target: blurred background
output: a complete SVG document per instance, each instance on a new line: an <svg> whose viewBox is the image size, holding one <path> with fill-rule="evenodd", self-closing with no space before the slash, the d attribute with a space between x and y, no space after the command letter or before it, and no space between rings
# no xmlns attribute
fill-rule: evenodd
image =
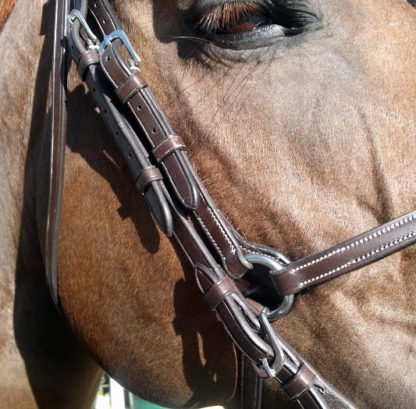
<svg viewBox="0 0 416 409"><path fill-rule="evenodd" d="M108 375L104 374L95 402L92 409L167 409L169 408L164 408L145 401L139 398L126 390ZM217 405L216 407L204 408L207 409L224 409Z"/></svg>

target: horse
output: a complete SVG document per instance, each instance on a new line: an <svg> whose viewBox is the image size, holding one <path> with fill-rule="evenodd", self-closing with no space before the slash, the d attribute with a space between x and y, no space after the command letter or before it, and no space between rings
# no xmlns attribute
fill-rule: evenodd
<svg viewBox="0 0 416 409"><path fill-rule="evenodd" d="M190 0L112 0L111 5L143 62L140 67L176 130L186 141L189 158L220 209L245 238L277 248L293 260L327 247L413 209L416 203L415 108L416 12L413 1L387 0L214 1L207 3ZM1 210L1 352L0 389L4 408L91 408L103 369L135 394L166 407L198 407L219 404L231 409L238 407L238 358L234 347L223 327L202 300L191 269L179 248L162 234L151 221L144 199L136 192L123 160L73 67L68 76L68 130L58 263L61 316L51 298L45 274L45 241L50 143L48 132L51 99L49 89L53 26L53 1L44 0L18 0L0 33L2 68L0 72ZM398 254L301 294L293 311L273 324L276 330L341 391L361 408L412 408L416 406L415 308L415 247L411 247ZM281 38L251 35L257 26L281 19L294 24L312 17L314 24ZM273 382L265 382L263 407L294 407ZM196 28L209 31L218 41L194 38L190 33ZM230 43L220 41L226 31L236 34Z"/></svg>

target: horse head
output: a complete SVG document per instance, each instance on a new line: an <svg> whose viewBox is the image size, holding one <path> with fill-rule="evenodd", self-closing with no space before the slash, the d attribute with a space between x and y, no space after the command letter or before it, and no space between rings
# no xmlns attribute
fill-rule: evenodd
<svg viewBox="0 0 416 409"><path fill-rule="evenodd" d="M414 75L416 14L411 2L387 0L379 1L278 0L268 1L185 0L111 1L117 16L142 61L141 70L177 133L185 142L191 163L224 216L245 239L275 248L294 260L326 248L413 209L416 201L414 160L416 112L414 106L416 85ZM58 264L59 299L68 325L98 363L131 391L169 407L221 404L236 408L238 359L234 346L220 322L201 299L192 268L178 245L164 236L151 220L144 198L136 190L125 163L112 140L88 92L73 66L68 76L68 136ZM414 337L414 247L300 294L291 313L272 324L278 333L360 408L412 407L416 403ZM294 407L274 383L265 382L263 406ZM41 212L37 224L43 233L46 214Z"/></svg>

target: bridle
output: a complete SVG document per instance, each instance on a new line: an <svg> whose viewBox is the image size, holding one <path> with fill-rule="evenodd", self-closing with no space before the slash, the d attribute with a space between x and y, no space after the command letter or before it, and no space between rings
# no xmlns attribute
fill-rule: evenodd
<svg viewBox="0 0 416 409"><path fill-rule="evenodd" d="M56 0L55 17L54 55L52 71L51 152L51 168L45 260L48 280L54 301L59 306L57 275L57 250L60 209L62 197L66 119L65 103L66 49L70 52L82 80L86 83L106 125L132 173L137 188L144 197L154 220L163 232L178 243L195 271L195 279L206 301L220 318L229 334L241 353L241 409L260 408L263 379L275 378L289 397L306 409L351 408L356 407L324 380L311 365L307 362L276 333L269 322L286 314L291 310L295 296L299 292L376 261L416 242L416 212L407 214L324 251L293 262L275 249L244 240L223 216L200 181L187 156L185 143L173 130L139 68L140 60L118 23L106 0L83 0L69 13L69 0ZM278 308L272 310L245 296L240 283L255 266L263 266L267 271L264 281L268 291L272 291L281 302ZM129 56L126 60L121 51L122 46L126 49Z"/></svg>

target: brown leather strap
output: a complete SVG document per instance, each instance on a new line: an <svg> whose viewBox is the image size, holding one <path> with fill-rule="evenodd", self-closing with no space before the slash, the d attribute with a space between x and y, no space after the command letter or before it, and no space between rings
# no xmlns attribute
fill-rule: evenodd
<svg viewBox="0 0 416 409"><path fill-rule="evenodd" d="M77 69L80 76L85 81L85 77L86 71L90 65L97 64L99 63L99 58L97 50L93 49L91 49L81 54L77 64Z"/></svg>
<svg viewBox="0 0 416 409"><path fill-rule="evenodd" d="M120 24L118 23L117 19L112 11L110 6L106 0L94 0L89 2L89 6L92 11L93 9L93 15L96 20L97 26L100 30L102 35L106 35L120 28Z"/></svg>
<svg viewBox="0 0 416 409"><path fill-rule="evenodd" d="M296 375L282 385L282 388L287 394L291 399L298 399L308 390L313 386L317 376L305 363L302 363Z"/></svg>
<svg viewBox="0 0 416 409"><path fill-rule="evenodd" d="M178 150L185 150L186 148L185 144L182 138L176 135L170 135L156 146L152 151L153 154L157 162L160 163L166 159L169 155Z"/></svg>
<svg viewBox="0 0 416 409"><path fill-rule="evenodd" d="M240 374L239 372L240 380L240 409L261 409L262 403L263 379L258 376L257 375L253 368L251 361L244 356L244 354L240 354Z"/></svg>
<svg viewBox="0 0 416 409"><path fill-rule="evenodd" d="M204 300L210 305L212 309L216 309L219 305L219 304L223 302L226 297L233 293L237 293L237 289L235 285L229 277L225 276L219 281L212 285L209 289L204 295Z"/></svg>
<svg viewBox="0 0 416 409"><path fill-rule="evenodd" d="M56 0L55 5L54 36L52 70L51 140L50 163L50 175L47 218L45 250L45 266L47 278L53 299L59 310L59 297L58 292L57 269L58 239L62 197L63 184L66 135L66 122L67 118L66 111L65 77L63 75L66 65L66 43L65 39L66 29L66 19L69 8L69 2L66 0Z"/></svg>
<svg viewBox="0 0 416 409"><path fill-rule="evenodd" d="M296 261L283 268L280 272L273 273L273 280L278 292L283 295L296 293L308 287L314 286L367 265L398 251L416 242L416 212L414 211L384 224L348 240L326 250Z"/></svg>
<svg viewBox="0 0 416 409"><path fill-rule="evenodd" d="M152 165L151 165L142 169L140 173L139 177L136 182L136 185L138 189L142 194L146 189L152 182L157 181L163 180L163 176L161 174L159 169Z"/></svg>
<svg viewBox="0 0 416 409"><path fill-rule="evenodd" d="M148 85L147 84L144 78L140 72L136 71L127 78L127 80L116 89L116 93L122 103L128 102L130 98L142 88Z"/></svg>

